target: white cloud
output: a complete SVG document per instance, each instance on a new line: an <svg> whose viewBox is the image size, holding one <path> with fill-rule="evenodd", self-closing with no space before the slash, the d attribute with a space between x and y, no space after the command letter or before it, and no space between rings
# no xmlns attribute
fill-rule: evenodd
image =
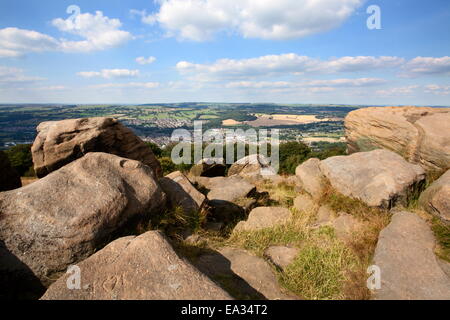
<svg viewBox="0 0 450 320"><path fill-rule="evenodd" d="M133 38L130 33L120 29L122 25L119 19L111 19L103 15L102 11L97 11L95 15L88 13L80 14L74 19L69 18L65 20L60 18L52 20L52 25L61 31L79 37L83 40L76 41L64 39L58 39L36 31L14 28L8 28L0 29L0 57L19 57L31 52L59 51L68 52L89 52L99 50L104 50L119 46Z"/></svg>
<svg viewBox="0 0 450 320"><path fill-rule="evenodd" d="M425 92L437 95L441 95L443 96L450 95L450 85L441 85L431 84L426 86L425 87Z"/></svg>
<svg viewBox="0 0 450 320"><path fill-rule="evenodd" d="M411 85L409 86L397 87L381 90L376 91L376 94L383 96L390 96L405 95L409 95L414 93L419 87L418 85Z"/></svg>
<svg viewBox="0 0 450 320"><path fill-rule="evenodd" d="M136 58L136 61L138 64L145 65L154 63L156 60L156 58L152 56L151 56L147 58L145 57L140 57Z"/></svg>
<svg viewBox="0 0 450 320"><path fill-rule="evenodd" d="M104 69L100 71L88 71L78 72L77 75L86 78L92 78L99 77L107 79L116 78L120 78L135 77L139 76L139 70L117 69Z"/></svg>
<svg viewBox="0 0 450 320"><path fill-rule="evenodd" d="M106 89L128 88L141 89L154 89L159 87L161 83L157 82L131 82L127 83L111 83L96 85L91 86L91 88Z"/></svg>
<svg viewBox="0 0 450 320"><path fill-rule="evenodd" d="M358 79L344 79L322 80L315 80L299 82L281 81L242 81L230 82L225 85L226 88L236 88L267 89L277 89L300 88L307 88L311 87L320 88L347 87L366 87L380 85L386 83L385 79L372 78L360 78Z"/></svg>
<svg viewBox="0 0 450 320"><path fill-rule="evenodd" d="M289 54L271 55L254 58L237 60L231 59L221 59L211 64L197 64L185 61L180 62L175 66L181 74L194 76L195 80L201 80L205 81L227 79L235 79L261 77L280 75L299 75L307 73L314 74L328 74L342 72L355 72L368 71L378 69L397 67L404 63L404 59L396 57L377 57L365 56L336 58L324 61L306 56L300 56L290 52Z"/></svg>
<svg viewBox="0 0 450 320"><path fill-rule="evenodd" d="M57 50L59 44L57 40L47 35L35 31L15 28L5 28L0 30L0 57L18 57L30 52L39 52Z"/></svg>
<svg viewBox="0 0 450 320"><path fill-rule="evenodd" d="M409 61L405 66L407 73L411 75L428 75L445 74L450 75L450 57L448 56L438 58L428 57L417 57Z"/></svg>
<svg viewBox="0 0 450 320"><path fill-rule="evenodd" d="M244 0L237 1L221 0L158 0L160 7L158 12L148 15L143 11L132 10L133 12L141 15L144 22L151 24L158 22L160 26L166 30L168 34L184 39L199 41L211 39L216 33L221 31L236 32L247 38L256 38L276 40L299 38L333 29L339 26L350 17L363 2L363 0Z"/></svg>
<svg viewBox="0 0 450 320"><path fill-rule="evenodd" d="M32 76L27 76L24 71L23 69L16 68L10 67L0 66L0 83L9 84L20 83L29 82L33 82L45 80L45 78Z"/></svg>
<svg viewBox="0 0 450 320"><path fill-rule="evenodd" d="M106 16L105 17L101 11L96 11L95 15L88 13L81 14L72 19L69 18L65 20L60 18L52 20L52 24L60 30L74 35L79 36L86 40L78 41L61 40L61 48L63 51L74 52L86 52L98 50L103 50L116 47L132 39L132 36L129 32L121 30L122 24L119 19L111 19Z"/></svg>

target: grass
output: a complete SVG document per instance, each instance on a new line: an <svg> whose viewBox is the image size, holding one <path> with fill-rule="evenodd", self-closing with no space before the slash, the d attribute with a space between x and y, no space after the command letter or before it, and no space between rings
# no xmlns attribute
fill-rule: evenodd
<svg viewBox="0 0 450 320"><path fill-rule="evenodd" d="M437 218L433 216L432 223L432 229L435 235L437 242L436 253L438 257L445 261L450 262L450 227Z"/></svg>

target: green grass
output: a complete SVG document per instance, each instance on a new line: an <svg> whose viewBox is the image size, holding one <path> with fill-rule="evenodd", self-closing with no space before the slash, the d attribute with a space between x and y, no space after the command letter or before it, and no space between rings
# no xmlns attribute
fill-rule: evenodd
<svg viewBox="0 0 450 320"><path fill-rule="evenodd" d="M432 221L432 229L435 235L438 245L436 249L436 254L442 259L450 263L450 227L437 218L434 217Z"/></svg>
<svg viewBox="0 0 450 320"><path fill-rule="evenodd" d="M279 280L281 284L292 292L303 298L311 300L338 299L345 298L342 294L345 280L345 270L352 270L357 268L358 263L357 259L347 247L336 241L332 241L323 247L315 244L308 244L304 246L292 264L287 267L283 272L279 273Z"/></svg>

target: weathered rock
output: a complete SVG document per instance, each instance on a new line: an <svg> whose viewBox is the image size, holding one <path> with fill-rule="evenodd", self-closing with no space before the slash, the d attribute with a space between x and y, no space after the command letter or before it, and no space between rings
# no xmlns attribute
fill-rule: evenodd
<svg viewBox="0 0 450 320"><path fill-rule="evenodd" d="M271 167L269 159L268 159L262 155L254 154L243 158L235 162L230 168L228 172L228 176L239 175L242 177L252 179L252 178L267 177L274 175L276 175L275 169Z"/></svg>
<svg viewBox="0 0 450 320"><path fill-rule="evenodd" d="M344 240L350 240L355 232L357 231L360 226L360 224L358 220L351 215L346 213L339 213L339 215L333 222L333 227L334 227L337 238Z"/></svg>
<svg viewBox="0 0 450 320"><path fill-rule="evenodd" d="M279 268L283 269L290 265L296 258L300 251L298 248L287 247L283 246L273 246L266 249L264 254L271 262Z"/></svg>
<svg viewBox="0 0 450 320"><path fill-rule="evenodd" d="M0 193L0 241L4 242L5 248L28 268L46 285L51 283L51 279L55 274L66 271L67 266L87 258L106 242L119 228L132 219L140 219L149 214L155 213L161 209L165 202L165 196L155 179L151 169L139 162L104 153L90 153L82 158L25 187L16 190ZM13 269L4 271L3 276L14 277L22 271Z"/></svg>
<svg viewBox="0 0 450 320"><path fill-rule="evenodd" d="M317 213L317 217L316 219L315 226L324 226L329 225L334 221L336 213L329 207L325 205L320 207Z"/></svg>
<svg viewBox="0 0 450 320"><path fill-rule="evenodd" d="M201 256L196 263L197 267L212 278L227 279L227 287L231 287L232 291L240 294L235 298L246 299L292 300L296 298L292 295L284 292L279 285L277 279L270 266L262 259L252 255L244 250L229 248L224 248L217 253L212 253Z"/></svg>
<svg viewBox="0 0 450 320"><path fill-rule="evenodd" d="M198 163L191 168L190 173L192 176L209 177L216 177L225 176L226 170L226 166L224 163L224 159L203 159Z"/></svg>
<svg viewBox="0 0 450 320"><path fill-rule="evenodd" d="M86 118L84 119L72 119L60 121L44 122L37 127L38 134L32 148L32 152L35 171L38 177L43 177L50 173L79 158L90 152L101 152L113 154L126 158L139 161L151 167L158 178L162 176L162 170L158 161L149 147L129 129L116 120L109 118Z"/></svg>
<svg viewBox="0 0 450 320"><path fill-rule="evenodd" d="M188 179L180 171L176 171L160 179L160 184L162 188L166 194L170 203L172 207L178 206L182 208L185 214L191 214L199 211L202 207L206 199L206 197L196 189L192 185Z"/></svg>
<svg viewBox="0 0 450 320"><path fill-rule="evenodd" d="M232 299L229 295L189 263L178 256L164 236L160 232L152 231L137 237L127 237L119 239L111 243L103 249L77 265L81 272L81 290L72 290L67 288L68 275L64 276L52 285L41 299L46 300L223 300Z"/></svg>
<svg viewBox="0 0 450 320"><path fill-rule="evenodd" d="M248 197L256 192L256 187L252 184L246 181L242 178L238 176L234 176L232 177L220 177L212 178L196 177L198 178L192 177L191 179L199 185L208 190L208 200L221 200L226 201L233 202L239 199Z"/></svg>
<svg viewBox="0 0 450 320"><path fill-rule="evenodd" d="M384 148L398 153L410 162L422 165L427 171L446 170L450 168L450 131L448 127L450 120L450 109L446 108L392 107L377 107L361 109L352 112L345 118L345 124L348 147L350 153L371 150L379 148Z"/></svg>
<svg viewBox="0 0 450 320"><path fill-rule="evenodd" d="M312 199L309 195L303 194L298 195L294 200L294 208L301 212L311 213L315 210L316 206L315 202Z"/></svg>
<svg viewBox="0 0 450 320"><path fill-rule="evenodd" d="M380 234L374 257L374 262L381 270L381 289L376 291L375 298L382 300L427 300L431 299L450 300L450 281L439 265L434 250L436 244L433 233L427 223L418 216L409 212L398 212L393 215L392 221Z"/></svg>
<svg viewBox="0 0 450 320"><path fill-rule="evenodd" d="M423 188L425 179L425 172L420 166L411 164L405 161L402 157L395 153L387 150L373 150L375 151L358 153L348 156L342 156L332 157L320 162L321 173L329 180L334 189L346 196L359 199L364 202L369 206L389 208L398 203L406 204L408 200Z"/></svg>
<svg viewBox="0 0 450 320"><path fill-rule="evenodd" d="M449 170L422 193L419 199L420 205L428 212L438 217L446 223L450 223L450 170Z"/></svg>
<svg viewBox="0 0 450 320"><path fill-rule="evenodd" d="M243 207L237 204L228 201L220 200L212 200L208 202L209 209L208 220L213 220L217 222L222 222L227 224L235 221L239 219L243 219L245 217L246 211Z"/></svg>
<svg viewBox="0 0 450 320"><path fill-rule="evenodd" d="M250 231L255 231L267 228L269 228L284 224L290 220L292 216L291 211L285 208L279 207L260 207L253 209L250 213L247 221L242 221L238 223L233 232Z"/></svg>
<svg viewBox="0 0 450 320"><path fill-rule="evenodd" d="M13 167L12 169L9 159L6 154L2 151L0 151L0 192L20 188L22 185L20 177Z"/></svg>
<svg viewBox="0 0 450 320"><path fill-rule="evenodd" d="M319 167L320 163L319 159L314 158L308 160L296 168L296 175L299 180L300 186L307 192L315 199L319 199L321 197L324 190L325 184L324 178Z"/></svg>

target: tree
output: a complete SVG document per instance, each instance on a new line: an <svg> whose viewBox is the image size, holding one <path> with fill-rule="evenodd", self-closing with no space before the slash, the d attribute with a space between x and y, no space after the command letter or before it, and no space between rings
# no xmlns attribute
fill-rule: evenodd
<svg viewBox="0 0 450 320"><path fill-rule="evenodd" d="M11 147L5 151L8 157L12 167L18 172L20 176L34 176L33 164L32 157L31 148L31 144L22 144Z"/></svg>

